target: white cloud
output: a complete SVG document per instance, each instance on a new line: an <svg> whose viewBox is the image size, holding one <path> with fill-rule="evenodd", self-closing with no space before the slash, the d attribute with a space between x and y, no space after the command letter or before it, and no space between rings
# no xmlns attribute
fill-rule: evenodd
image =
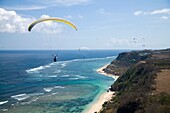
<svg viewBox="0 0 170 113"><path fill-rule="evenodd" d="M158 9L160 10L155 10L147 12L139 11L135 11L134 14L135 16L144 15L150 15L163 14L170 14L170 9Z"/></svg>
<svg viewBox="0 0 170 113"><path fill-rule="evenodd" d="M38 10L47 8L48 7L42 6L28 6L30 7L26 6L16 6L14 7L6 7L6 9L11 10Z"/></svg>
<svg viewBox="0 0 170 113"><path fill-rule="evenodd" d="M106 11L105 9L101 8L96 12L102 15L110 15L111 13Z"/></svg>
<svg viewBox="0 0 170 113"><path fill-rule="evenodd" d="M4 9L0 8L0 32L12 32L10 33L14 32L18 32L25 33L27 30L27 26L28 28L29 22L30 24L32 20L33 22L33 19L29 18L24 18L17 14L16 13L15 11L8 11Z"/></svg>
<svg viewBox="0 0 170 113"><path fill-rule="evenodd" d="M160 18L165 20L169 18L166 16L163 16Z"/></svg>
<svg viewBox="0 0 170 113"><path fill-rule="evenodd" d="M76 15L74 16L70 15L66 15L68 16L64 16L64 18L69 19L77 18L81 19L85 18L81 15Z"/></svg>
<svg viewBox="0 0 170 113"><path fill-rule="evenodd" d="M90 2L91 1L93 0L55 0L51 1L50 1L51 3L52 1L53 5L55 4L56 5L63 5L67 6L78 5L86 4ZM50 0L44 0L44 2L48 4L49 2L49 1Z"/></svg>
<svg viewBox="0 0 170 113"><path fill-rule="evenodd" d="M60 24L56 22L48 21L44 22L43 22L36 25L35 28L32 29L32 31L44 33L53 34L59 33L63 31L64 29L64 27ZM39 18L48 18L51 16L45 15L43 15Z"/></svg>
<svg viewBox="0 0 170 113"><path fill-rule="evenodd" d="M51 16L47 15L43 15L39 18L49 18Z"/></svg>
<svg viewBox="0 0 170 113"><path fill-rule="evenodd" d="M142 11L137 11L133 13L135 14L133 15L136 15L137 16L142 14Z"/></svg>
<svg viewBox="0 0 170 113"><path fill-rule="evenodd" d="M149 13L152 14L170 14L170 9L161 9L159 10L155 10Z"/></svg>
<svg viewBox="0 0 170 113"><path fill-rule="evenodd" d="M22 17L14 11L8 11L2 8L0 8L0 32L7 32L12 33L16 32L23 33L28 33L28 27L30 24L31 23L37 19L33 18L26 18ZM64 27L62 25L55 22L42 22L44 23L40 23L35 26L32 30L33 32L50 33L50 34L59 33L63 31ZM46 18L50 16L47 15L42 15L41 18Z"/></svg>
<svg viewBox="0 0 170 113"><path fill-rule="evenodd" d="M165 20L168 19L169 19L167 15L170 15L170 9L165 8L163 9L155 10L147 12L142 11L138 11L134 12L135 17L136 16L145 15L161 15L161 17L160 18ZM166 16L165 17L165 15L166 15Z"/></svg>

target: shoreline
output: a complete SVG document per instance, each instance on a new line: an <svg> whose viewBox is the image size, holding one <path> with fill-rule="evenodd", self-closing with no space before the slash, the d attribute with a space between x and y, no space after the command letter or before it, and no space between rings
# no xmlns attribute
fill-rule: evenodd
<svg viewBox="0 0 170 113"><path fill-rule="evenodd" d="M98 73L103 75L111 77L116 81L116 80L120 77L112 74L109 74L104 72L103 69L104 69L110 64L107 64L103 66L96 70Z"/></svg>
<svg viewBox="0 0 170 113"><path fill-rule="evenodd" d="M115 93L114 91L110 91L110 90L106 92L102 94L101 93L101 97L100 95L98 100L99 101L97 101L93 104L92 105L88 111L85 113L95 113L96 112L97 113L101 111L102 109L102 105L106 102L111 100ZM103 66L96 70L98 73L106 76L111 77L116 81L117 80L119 76L111 75L113 74L108 74L103 71L103 69L107 67L109 64L107 64Z"/></svg>

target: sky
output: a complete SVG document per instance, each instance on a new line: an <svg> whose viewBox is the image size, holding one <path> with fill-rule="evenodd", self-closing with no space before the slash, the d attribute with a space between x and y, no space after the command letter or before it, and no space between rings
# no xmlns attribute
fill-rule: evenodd
<svg viewBox="0 0 170 113"><path fill-rule="evenodd" d="M170 48L170 0L49 0L0 0L0 50L28 50L71 49L157 49ZM62 18L67 20L75 24L78 30L76 31L69 26L62 23L54 22L43 22L38 24L33 28L31 32L28 31L28 26L34 21L40 18L48 18L53 17Z"/></svg>

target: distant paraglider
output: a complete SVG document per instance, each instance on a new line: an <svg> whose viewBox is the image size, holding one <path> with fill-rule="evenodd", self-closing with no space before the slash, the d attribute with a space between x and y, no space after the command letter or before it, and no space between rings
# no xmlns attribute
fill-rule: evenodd
<svg viewBox="0 0 170 113"><path fill-rule="evenodd" d="M56 62L58 58L58 55L52 55L54 63L55 62Z"/></svg>
<svg viewBox="0 0 170 113"><path fill-rule="evenodd" d="M142 47L145 47L145 45L142 45Z"/></svg>
<svg viewBox="0 0 170 113"><path fill-rule="evenodd" d="M145 39L145 38L140 39L138 38L133 38L133 39L129 41L129 44L132 46L138 47L142 48L140 47L145 48L146 46L145 42L146 44Z"/></svg>
<svg viewBox="0 0 170 113"><path fill-rule="evenodd" d="M136 46L137 42L137 38L133 38L133 40L129 41L129 44L132 46Z"/></svg>
<svg viewBox="0 0 170 113"><path fill-rule="evenodd" d="M64 19L58 18L54 18L51 17L47 18L42 18L35 21L31 24L29 25L28 30L29 31L31 31L33 27L37 24L45 21L49 21L60 22L64 23L70 26L76 30L77 32L77 27L72 23Z"/></svg>

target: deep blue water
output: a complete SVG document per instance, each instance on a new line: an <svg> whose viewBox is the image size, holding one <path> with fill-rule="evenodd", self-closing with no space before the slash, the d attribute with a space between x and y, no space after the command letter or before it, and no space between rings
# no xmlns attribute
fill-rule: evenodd
<svg viewBox="0 0 170 113"><path fill-rule="evenodd" d="M97 95L101 92L107 89L114 81L112 78L101 75L96 72L96 69L104 65L109 63L116 58L117 54L125 50L92 50L88 51L68 50L57 50L55 51L0 51L0 112L17 113L41 113L45 112L54 113L80 113L86 108L88 104L92 102ZM59 54L58 62L53 63L52 54Z"/></svg>

